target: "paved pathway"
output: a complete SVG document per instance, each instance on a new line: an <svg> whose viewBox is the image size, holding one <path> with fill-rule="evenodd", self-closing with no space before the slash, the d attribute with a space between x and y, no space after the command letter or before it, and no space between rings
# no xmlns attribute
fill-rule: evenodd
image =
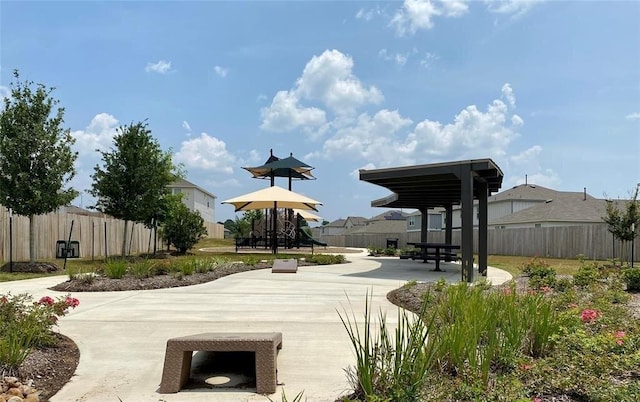
<svg viewBox="0 0 640 402"><path fill-rule="evenodd" d="M277 331L283 333L283 347L278 356L278 392L270 398L278 401L283 388L290 400L302 390L308 401L331 401L349 392L344 369L355 363L351 346L338 314L345 309L361 320L367 293L371 294L374 313L380 309L387 312L390 325L396 322L396 308L386 300L386 294L410 280L435 281L442 277L451 282L460 280L460 265L443 263L446 273L432 272L434 264L388 257L369 258L364 252L346 255L352 263L339 265L300 267L297 274L272 274L270 270L251 271L225 277L209 283L187 287L155 290L72 294L80 300L80 306L60 320L60 332L72 338L81 350L80 363L72 380L52 398L51 402L92 401L126 402L221 401L268 401L267 397L253 393L251 388L240 390L184 390L176 394L158 394L166 342L169 338L205 332ZM60 294L46 289L60 282L60 276L2 283L2 292L29 292L35 297ZM489 268L488 279L496 285L512 278L506 271Z"/></svg>

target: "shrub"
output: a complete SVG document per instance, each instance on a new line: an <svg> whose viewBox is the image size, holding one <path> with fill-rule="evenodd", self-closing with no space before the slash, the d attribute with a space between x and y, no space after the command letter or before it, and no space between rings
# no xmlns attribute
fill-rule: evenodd
<svg viewBox="0 0 640 402"><path fill-rule="evenodd" d="M539 289L546 286L549 287L553 287L556 282L556 272L548 263L535 257L523 266L522 272L530 277L529 284L533 289Z"/></svg>
<svg viewBox="0 0 640 402"><path fill-rule="evenodd" d="M383 253L383 247L373 246L372 245L367 247L370 256L375 256L379 255Z"/></svg>
<svg viewBox="0 0 640 402"><path fill-rule="evenodd" d="M599 277L599 272L597 266L594 264L582 264L573 276L573 281L576 286L583 288L587 287L597 282Z"/></svg>
<svg viewBox="0 0 640 402"><path fill-rule="evenodd" d="M328 265L341 264L346 262L345 256L340 254L341 255L321 254L316 254L314 255L306 255L304 259L308 262L313 263L320 265Z"/></svg>
<svg viewBox="0 0 640 402"><path fill-rule="evenodd" d="M123 277L127 272L128 264L126 260L120 259L108 259L103 272L105 276L111 279L119 279Z"/></svg>
<svg viewBox="0 0 640 402"><path fill-rule="evenodd" d="M388 247L383 250L383 254L387 256L395 256L397 251L396 248L392 247Z"/></svg>
<svg viewBox="0 0 640 402"><path fill-rule="evenodd" d="M133 263L130 268L130 273L134 276L139 279L143 279L152 276L154 276L156 272L155 267L155 262L148 259Z"/></svg>
<svg viewBox="0 0 640 402"><path fill-rule="evenodd" d="M628 268L623 270L623 280L627 287L627 291L633 291L635 292L640 291L640 268Z"/></svg>
<svg viewBox="0 0 640 402"><path fill-rule="evenodd" d="M27 294L14 295L9 294L0 296L0 339L0 366L8 367L9 372L17 368L28 355L31 348L53 344L54 339L50 328L57 323L58 317L65 315L70 308L76 308L79 304L79 300L68 295L54 299L48 296L43 297L37 302L32 302L31 296Z"/></svg>
<svg viewBox="0 0 640 402"><path fill-rule="evenodd" d="M371 296L367 295L365 303L364 328L361 333L358 322L353 313L349 316L345 309L343 314L338 314L348 334L356 355L356 366L346 371L354 390L354 397L369 401L415 401L422 400L422 390L428 368L433 365L435 355L433 345L428 335L433 320L428 323L419 318L410 319L406 312L399 309L396 330L390 330L386 323L386 316L381 312L376 323L371 314Z"/></svg>
<svg viewBox="0 0 640 402"><path fill-rule="evenodd" d="M204 238L207 234L203 219L198 211L193 212L189 210L187 206L182 203L173 204L162 227L161 234L163 239L174 246L180 254L184 254L196 245L200 239Z"/></svg>

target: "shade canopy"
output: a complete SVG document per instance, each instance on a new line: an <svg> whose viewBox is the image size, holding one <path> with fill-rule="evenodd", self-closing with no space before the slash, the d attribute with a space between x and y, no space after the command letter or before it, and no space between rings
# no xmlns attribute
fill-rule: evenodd
<svg viewBox="0 0 640 402"><path fill-rule="evenodd" d="M275 160L269 161L263 165L255 167L242 167L251 173L254 178L261 178L266 179L276 177L287 177L292 179L305 180L311 180L315 179L311 172L314 168L292 156L282 159L278 159L273 156L269 158Z"/></svg>
<svg viewBox="0 0 640 402"><path fill-rule="evenodd" d="M323 220L322 219L321 217L310 212L306 210L297 209L293 209L294 214L298 214L304 219L307 221L319 222Z"/></svg>
<svg viewBox="0 0 640 402"><path fill-rule="evenodd" d="M236 212L259 209L284 208L290 209L311 210L317 211L317 206L322 204L322 203L305 196L285 189L278 186L273 186L267 188L230 199L222 202L222 204L233 204Z"/></svg>

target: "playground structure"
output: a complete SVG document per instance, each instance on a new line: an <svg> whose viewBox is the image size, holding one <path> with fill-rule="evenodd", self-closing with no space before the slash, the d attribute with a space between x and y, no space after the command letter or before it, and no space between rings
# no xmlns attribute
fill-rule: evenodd
<svg viewBox="0 0 640 402"><path fill-rule="evenodd" d="M279 247L290 248L305 246L321 245L326 246L326 244L313 239L301 228L302 217L300 212L294 212L294 209L317 211L316 206L322 203L291 191L292 180L315 180L311 172L314 168L294 158L292 154L287 158L281 159L275 156L272 149L270 155L264 165L253 167L242 167L252 174L254 178L269 179L271 186L267 189L261 190L222 202L233 204L237 211L258 210L265 210L264 214L251 222L251 229L248 239L236 239L236 248L245 246L270 248L275 255ZM275 177L288 177L288 191L275 185ZM311 214L306 217L320 218Z"/></svg>
<svg viewBox="0 0 640 402"><path fill-rule="evenodd" d="M288 249L304 247L322 246L326 248L327 244L312 238L310 234L305 231L303 225L306 221L300 214L290 209L283 209L278 209L276 214L271 213L262 215L259 219L252 219L250 232L248 237L245 242L241 242L240 246L245 246L254 248L258 248L262 247L267 248L273 244L272 228L274 227L272 220L275 215L277 222L275 226L277 229L275 238L278 246ZM271 209L266 211L273 212Z"/></svg>

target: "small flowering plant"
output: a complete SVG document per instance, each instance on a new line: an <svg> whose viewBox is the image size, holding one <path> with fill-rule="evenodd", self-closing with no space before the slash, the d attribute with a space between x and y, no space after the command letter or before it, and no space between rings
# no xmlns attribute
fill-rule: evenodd
<svg viewBox="0 0 640 402"><path fill-rule="evenodd" d="M596 321L601 315L599 311L594 309L585 309L580 313L580 317L583 323L590 323Z"/></svg>
<svg viewBox="0 0 640 402"><path fill-rule="evenodd" d="M22 294L16 295L6 294L0 296L0 347L0 366L4 364L11 366L18 365L25 358L29 349L33 347L50 345L54 344L56 339L52 331L52 327L57 324L59 317L66 315L69 311L79 305L79 300L69 295L56 298L45 296L36 301L28 294Z"/></svg>

